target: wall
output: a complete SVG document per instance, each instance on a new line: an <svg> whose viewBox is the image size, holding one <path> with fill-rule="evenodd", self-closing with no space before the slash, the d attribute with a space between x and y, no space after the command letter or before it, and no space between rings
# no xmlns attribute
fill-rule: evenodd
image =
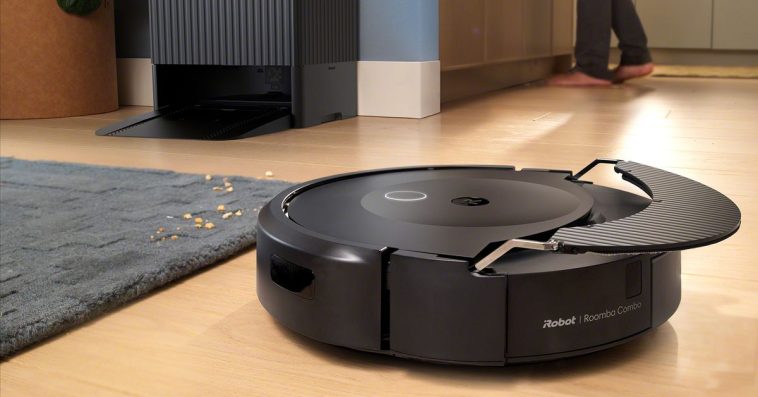
<svg viewBox="0 0 758 397"><path fill-rule="evenodd" d="M150 58L150 40L148 6L148 0L115 0L116 45L117 57L122 58Z"/></svg>
<svg viewBox="0 0 758 397"><path fill-rule="evenodd" d="M359 115L370 116L422 118L439 112L440 108L439 16L439 0L361 0L360 5L360 60L358 68L359 82Z"/></svg>
<svg viewBox="0 0 758 397"><path fill-rule="evenodd" d="M439 14L438 0L360 0L361 33L360 40L360 59L366 61L422 61L439 60Z"/></svg>
<svg viewBox="0 0 758 397"><path fill-rule="evenodd" d="M114 0L116 44L119 100L120 105L153 106L152 86L152 66L150 60L150 47L148 5L148 0Z"/></svg>

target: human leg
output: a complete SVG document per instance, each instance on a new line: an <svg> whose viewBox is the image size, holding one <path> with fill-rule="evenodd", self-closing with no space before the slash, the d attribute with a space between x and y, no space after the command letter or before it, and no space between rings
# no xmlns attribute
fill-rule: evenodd
<svg viewBox="0 0 758 397"><path fill-rule="evenodd" d="M578 0L577 7L577 35L575 51L576 65L576 70L595 78L609 80L613 79L613 73L608 70L608 62L610 51L610 42L612 23L612 2L608 0Z"/></svg>
<svg viewBox="0 0 758 397"><path fill-rule="evenodd" d="M642 77L651 74L654 69L650 52L647 45L647 38L641 21L637 13L632 0L611 0L612 6L612 28L619 40L619 48L621 52L620 66L614 72L615 76L614 81L623 81L634 78Z"/></svg>

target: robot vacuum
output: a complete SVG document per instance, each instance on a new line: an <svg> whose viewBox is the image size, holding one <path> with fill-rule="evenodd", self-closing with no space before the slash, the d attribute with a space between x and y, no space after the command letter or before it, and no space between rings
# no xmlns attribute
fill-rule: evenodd
<svg viewBox="0 0 758 397"><path fill-rule="evenodd" d="M596 160L575 175L565 170L520 169L508 166L437 166L387 169L341 175L305 183L281 193L262 209L259 217L257 259L257 291L260 302L275 319L293 331L321 342L371 352L434 362L490 366L542 361L581 355L619 345L663 324L678 308L681 292L681 251L716 243L737 232L742 217L736 204L722 194L693 180L639 163L617 160ZM611 163L624 179L642 189L649 198L581 180L581 176L600 163Z"/></svg>

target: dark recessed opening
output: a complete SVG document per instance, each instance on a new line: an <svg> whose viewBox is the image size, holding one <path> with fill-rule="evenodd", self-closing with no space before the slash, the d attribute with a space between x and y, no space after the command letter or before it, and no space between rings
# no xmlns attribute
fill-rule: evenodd
<svg viewBox="0 0 758 397"><path fill-rule="evenodd" d="M292 292L307 298L313 298L313 283L315 277L312 271L308 269L285 260L275 255L271 256L271 269L270 271L272 280L278 285Z"/></svg>

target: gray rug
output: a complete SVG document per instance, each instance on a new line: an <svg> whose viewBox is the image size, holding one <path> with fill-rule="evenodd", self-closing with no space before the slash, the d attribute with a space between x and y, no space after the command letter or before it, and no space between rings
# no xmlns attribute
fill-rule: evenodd
<svg viewBox="0 0 758 397"><path fill-rule="evenodd" d="M215 176L209 181L203 176L162 171L115 168L0 158L0 357L6 357L26 346L66 330L170 282L237 253L254 244L258 208L290 184L280 181L230 177L231 193L220 176ZM202 228L196 228L194 217L203 217ZM226 207L224 213L216 210L221 203ZM193 219L184 219L184 213L192 213ZM206 227L207 222L213 223L215 228Z"/></svg>

